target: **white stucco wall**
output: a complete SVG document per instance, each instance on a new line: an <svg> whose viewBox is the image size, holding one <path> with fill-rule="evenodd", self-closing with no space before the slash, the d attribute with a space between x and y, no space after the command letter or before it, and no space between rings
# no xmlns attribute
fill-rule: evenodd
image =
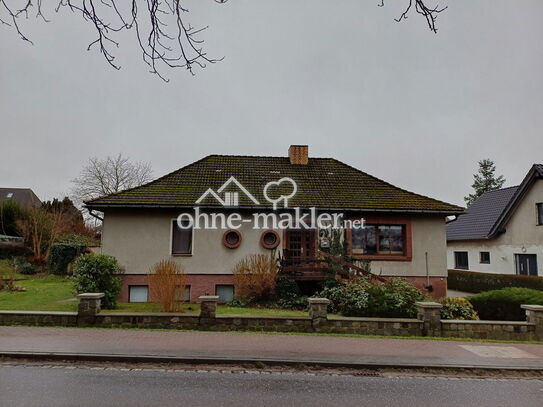
<svg viewBox="0 0 543 407"><path fill-rule="evenodd" d="M153 265L164 259L173 259L183 266L185 273L190 274L230 274L237 263L240 259L250 254L269 253L269 250L262 248L259 242L261 231L252 229L249 224L243 224L239 230L242 235L242 243L237 249L226 248L222 243L223 230L193 230L192 256L171 256L171 228L172 220L176 219L178 212L156 211L149 210L145 211L129 210L131 211L111 211L105 214L104 218L102 239L103 253L115 256L127 274L146 274Z"/></svg>
<svg viewBox="0 0 543 407"><path fill-rule="evenodd" d="M222 241L223 230L194 230L193 241L193 254L189 257L170 255L171 240L171 222L180 213L158 210L110 210L105 213L102 238L102 252L115 256L127 274L145 274L158 261L171 258L180 263L187 274L230 274L238 261L249 254L270 253L260 245L261 230L253 230L251 224L245 223L240 230L243 239L241 245L235 249L229 249L223 246ZM441 217L416 216L412 220L412 261L372 261L372 272L384 275L411 276L426 277L426 268L425 253L428 253L428 267L430 276L446 277L447 273L445 219ZM282 231L278 232L282 240Z"/></svg>
<svg viewBox="0 0 543 407"><path fill-rule="evenodd" d="M469 270L473 271L512 274L516 274L515 261L515 254L537 254L538 275L543 277L543 226L537 225L536 203L543 202L543 180L538 180L534 184L505 226L506 232L494 239L475 241L449 241L447 249L447 263L449 268L454 268L454 251L467 251L469 260ZM491 260L490 264L479 264L479 251L490 251Z"/></svg>
<svg viewBox="0 0 543 407"><path fill-rule="evenodd" d="M399 276L409 276L422 277L426 276L426 264L425 253L428 253L428 270L430 276L447 277L446 246L446 229L445 218L439 217L429 217L419 216L412 218L412 259L410 262L400 261L372 261L371 266L371 271L376 274Z"/></svg>

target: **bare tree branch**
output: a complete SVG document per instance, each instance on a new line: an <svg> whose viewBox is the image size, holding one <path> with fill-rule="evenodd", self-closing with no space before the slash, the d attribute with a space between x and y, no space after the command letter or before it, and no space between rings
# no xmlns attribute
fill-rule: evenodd
<svg viewBox="0 0 543 407"><path fill-rule="evenodd" d="M195 67L203 68L209 63L214 63L222 59L210 58L202 47L203 41L197 36L208 27L195 28L186 21L189 9L182 7L182 0L128 0L124 2L117 0L57 0L58 2L54 9L57 13L63 9L70 10L74 15L78 15L91 26L97 37L87 46L87 50L97 49L109 65L116 69L121 69L115 60L115 50L119 47L118 34L123 31L134 31L144 61L149 67L150 71L165 81L169 81L163 73L167 68L185 68L193 75ZM32 10L36 11L35 16L47 22L49 21L43 13L42 0L26 0L22 8L16 8L15 4L20 4L21 0L0 0L0 23L12 27L24 41L34 44L23 32L20 27L21 18L27 19ZM218 3L224 3L228 0L212 0Z"/></svg>
<svg viewBox="0 0 543 407"><path fill-rule="evenodd" d="M119 46L119 36L122 31L133 31L144 62L148 65L150 72L167 82L168 80L164 73L171 68L184 68L194 75L196 68L204 68L209 63L215 63L223 58L211 58L203 49L203 40L198 36L209 27L194 28L187 20L188 9L182 6L183 0L58 0L54 12L66 9L79 16L89 25L96 34L96 38L86 47L89 51L97 49L109 65L118 70L120 66L115 60L115 51ZM47 22L49 21L43 12L42 0L0 0L0 24L12 27L25 42L33 43L22 31L20 25L21 19L28 19L30 13L35 9L35 17ZM427 24L431 31L437 32L436 23L437 15L448 7L427 7L428 0L402 0L407 2L407 6L396 22L406 19L412 10L425 17ZM225 3L229 0L211 0L217 3ZM384 6L384 0L378 6Z"/></svg>
<svg viewBox="0 0 543 407"><path fill-rule="evenodd" d="M427 0L407 0L408 3L406 8L399 18L395 19L397 22L401 22L402 20L407 19L409 12L414 8L417 13L425 17L427 24L429 29L435 33L437 33L436 21L438 14L442 12L448 8L447 6L443 7L439 7L439 4L434 7L430 7L426 6ZM385 0L380 0L382 1L377 6L384 7Z"/></svg>

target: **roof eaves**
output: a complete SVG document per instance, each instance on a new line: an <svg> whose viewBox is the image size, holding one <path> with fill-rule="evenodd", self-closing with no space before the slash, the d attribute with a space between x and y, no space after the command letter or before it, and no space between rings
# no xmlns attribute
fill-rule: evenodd
<svg viewBox="0 0 543 407"><path fill-rule="evenodd" d="M245 209L274 210L273 206L242 205L235 207L226 207L215 205L184 205L174 204L170 205L158 204L123 204L108 203L104 204L85 204L84 207L88 209L113 208L158 208L162 209L166 208L173 209L180 209L193 208L196 206L205 209L222 209L226 210L237 209ZM452 210L435 210L413 209L392 209L370 208L357 208L321 207L314 207L318 210L325 211L368 212L393 213L417 213L443 215L451 215L463 213L463 210L454 211ZM292 210L295 208L285 208L288 210Z"/></svg>

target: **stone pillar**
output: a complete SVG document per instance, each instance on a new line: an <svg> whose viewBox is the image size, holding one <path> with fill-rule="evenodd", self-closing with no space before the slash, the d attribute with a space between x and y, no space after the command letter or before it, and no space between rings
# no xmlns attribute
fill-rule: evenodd
<svg viewBox="0 0 543 407"><path fill-rule="evenodd" d="M216 317L217 304L219 300L219 296L199 296L200 304L200 318L204 318L207 319Z"/></svg>
<svg viewBox="0 0 543 407"><path fill-rule="evenodd" d="M309 308L309 316L312 321L312 325L314 329L321 327L327 323L327 307L331 301L325 298L308 298Z"/></svg>
<svg viewBox="0 0 543 407"><path fill-rule="evenodd" d="M78 325L92 325L95 323L95 319L96 315L100 313L101 309L101 300L104 296L104 293L85 293L77 295L77 297L79 299L78 310Z"/></svg>
<svg viewBox="0 0 543 407"><path fill-rule="evenodd" d="M535 332L536 340L543 340L543 305L521 305L521 308L525 310L528 323L532 323L535 324Z"/></svg>
<svg viewBox="0 0 543 407"><path fill-rule="evenodd" d="M423 321L423 329L422 336L441 336L441 319L440 312L443 307L442 304L434 302L416 302L415 304L417 308L417 319Z"/></svg>

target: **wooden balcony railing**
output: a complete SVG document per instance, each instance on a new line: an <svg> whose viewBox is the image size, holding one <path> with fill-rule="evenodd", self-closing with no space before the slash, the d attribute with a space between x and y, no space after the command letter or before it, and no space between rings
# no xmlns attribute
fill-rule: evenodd
<svg viewBox="0 0 543 407"><path fill-rule="evenodd" d="M324 280L332 277L339 277L345 279L366 275L384 283L385 279L339 257L323 251L318 250L318 257L302 257L290 256L286 250L284 257L280 260L281 268L281 273L291 276L294 280Z"/></svg>

